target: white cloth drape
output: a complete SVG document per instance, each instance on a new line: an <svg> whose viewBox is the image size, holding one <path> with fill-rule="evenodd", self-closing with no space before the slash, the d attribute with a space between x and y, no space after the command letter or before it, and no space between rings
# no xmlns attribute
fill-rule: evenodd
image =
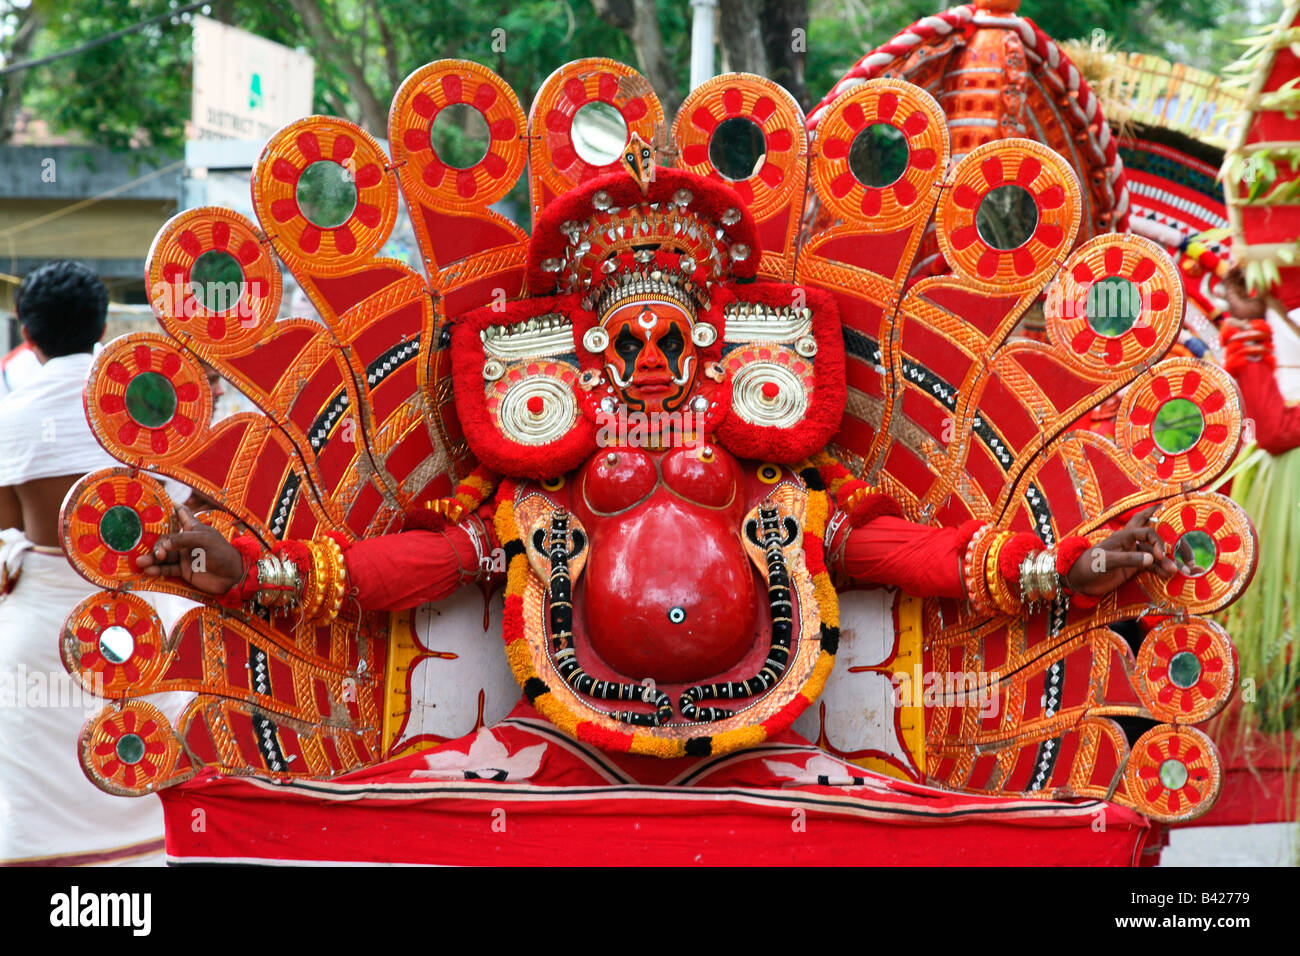
<svg viewBox="0 0 1300 956"><path fill-rule="evenodd" d="M0 399L0 486L12 486L43 478L80 474L119 464L99 444L91 432L80 396L93 358L88 352L49 359L33 377L17 390Z"/></svg>

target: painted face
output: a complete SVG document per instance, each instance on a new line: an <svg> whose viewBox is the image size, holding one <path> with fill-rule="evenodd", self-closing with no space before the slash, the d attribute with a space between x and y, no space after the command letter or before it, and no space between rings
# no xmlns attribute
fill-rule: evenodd
<svg viewBox="0 0 1300 956"><path fill-rule="evenodd" d="M690 318L682 308L672 303L638 303L625 304L614 311L604 325L610 339L604 355L607 373L629 410L648 413L677 411L683 405L692 385L698 361L690 333Z"/></svg>

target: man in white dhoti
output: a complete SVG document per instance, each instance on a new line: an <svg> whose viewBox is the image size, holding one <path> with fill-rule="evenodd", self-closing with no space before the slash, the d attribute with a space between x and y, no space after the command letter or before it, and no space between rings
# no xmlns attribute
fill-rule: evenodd
<svg viewBox="0 0 1300 956"><path fill-rule="evenodd" d="M63 622L76 604L96 590L72 569L61 552L58 529L60 505L67 491L85 472L117 464L94 440L85 417L81 396L94 348L106 328L107 292L92 271L76 263L53 262L26 276L18 292L17 310L23 333L41 363L38 373L0 401L0 530L0 566L0 724L0 864L162 863L163 828L160 802L153 796L131 799L109 796L87 781L78 764L77 741L82 722L105 706L66 673L57 647Z"/></svg>

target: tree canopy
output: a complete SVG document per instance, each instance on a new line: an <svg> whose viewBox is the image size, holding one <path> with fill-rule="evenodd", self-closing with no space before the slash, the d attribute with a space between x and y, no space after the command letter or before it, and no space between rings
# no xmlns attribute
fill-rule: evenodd
<svg viewBox="0 0 1300 956"><path fill-rule="evenodd" d="M691 7L687 0L667 3L650 0L460 0L288 0L214 0L200 12L290 46L306 49L316 59L315 110L345 116L382 136L390 97L406 74L440 56L468 58L494 67L527 103L553 69L577 57L604 56L636 64L654 84L671 116L688 88ZM114 147L179 148L190 106L191 17L180 0L0 0L0 58L6 66L66 51L163 14L160 23L30 69L0 75L0 143L10 140L23 117L42 119L54 132ZM758 71L785 84L806 107L812 104L862 55L920 17L949 5L937 0L720 0L719 68ZM1106 31L1114 48L1158 53L1215 71L1236 54L1231 42L1251 23L1274 16L1280 0L1248 8L1222 0L1024 0L1020 11L1057 39L1088 37L1096 28Z"/></svg>

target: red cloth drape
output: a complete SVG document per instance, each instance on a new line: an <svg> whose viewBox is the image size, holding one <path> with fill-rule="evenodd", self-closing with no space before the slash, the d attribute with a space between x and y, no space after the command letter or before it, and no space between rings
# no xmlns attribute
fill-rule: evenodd
<svg viewBox="0 0 1300 956"><path fill-rule="evenodd" d="M362 609L370 611L402 610L447 597L471 576L479 573L479 559L470 535L460 527L452 526L444 532L416 530L357 541L349 546L345 554L349 585L357 591L357 599Z"/></svg>
<svg viewBox="0 0 1300 956"><path fill-rule="evenodd" d="M883 515L873 519L861 527L849 530L838 570L854 584L892 586L918 597L965 598L966 592L961 572L962 557L976 525L972 523L956 527L934 528L889 515Z"/></svg>

